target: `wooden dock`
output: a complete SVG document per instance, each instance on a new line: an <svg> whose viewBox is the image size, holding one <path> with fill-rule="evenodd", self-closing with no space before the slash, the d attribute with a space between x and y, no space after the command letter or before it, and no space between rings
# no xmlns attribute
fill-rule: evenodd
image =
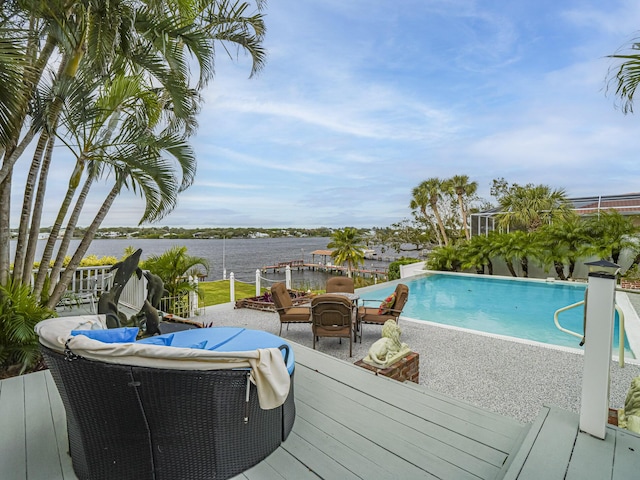
<svg viewBox="0 0 640 480"><path fill-rule="evenodd" d="M376 375L352 364L299 345L293 345L296 357L295 390L297 416L292 433L284 444L262 462L237 477L246 480L271 479L396 479L412 478L465 480L492 479L552 479L611 480L636 478L640 469L640 436L609 426L604 442L578 432L578 415L546 406L532 425L523 425L512 419L489 412L414 384L405 384ZM67 438L64 409L50 373L45 371L0 381L0 478L4 480L76 480L67 451Z"/></svg>
<svg viewBox="0 0 640 480"><path fill-rule="evenodd" d="M275 265L262 266L261 271L262 273L266 273L270 272L275 273L279 273L284 271L288 267L292 270L296 270L298 271L305 270L330 273L336 275L347 275L347 267L344 266L330 265L319 263L305 263L301 260L293 260L291 261L280 262ZM354 275L366 278L370 277L371 278L386 279L388 275L388 270L384 269L354 269L352 271Z"/></svg>

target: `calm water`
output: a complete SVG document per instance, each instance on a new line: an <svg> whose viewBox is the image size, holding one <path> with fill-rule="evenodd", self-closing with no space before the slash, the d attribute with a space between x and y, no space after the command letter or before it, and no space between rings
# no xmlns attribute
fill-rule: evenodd
<svg viewBox="0 0 640 480"><path fill-rule="evenodd" d="M567 285L563 284L507 280L503 279L440 275L433 275L406 281L409 288L409 298L402 314L409 318L428 321L480 331L556 345L580 348L578 339L555 328L553 317L556 310L584 299L585 284ZM563 327L576 332L583 332L583 306L559 314L559 322ZM393 292L395 286L387 286L360 296L365 299L382 299ZM618 325L616 321L614 340L616 349L618 340Z"/></svg>
<svg viewBox="0 0 640 480"><path fill-rule="evenodd" d="M256 269L286 261L302 259L310 263L312 259L311 252L320 249L326 249L331 238L311 237L309 238L272 238L250 239L179 239L154 239L150 240L124 239L94 240L86 255L123 257L125 247L143 248L142 259L154 254L159 255L174 246L186 246L189 255L207 258L210 265L208 280L218 280L223 278L223 265L226 269L227 278L232 271L237 281L254 282ZM294 288L323 288L329 275L325 273L292 270L292 283ZM365 267L388 268L388 262L366 260ZM263 274L263 277L274 280L284 280L284 271L275 274L271 273ZM46 240L38 243L38 257L44 248ZM69 252L74 251L80 240L73 240ZM315 256L315 262L322 261L321 257ZM12 257L15 241L11 241Z"/></svg>

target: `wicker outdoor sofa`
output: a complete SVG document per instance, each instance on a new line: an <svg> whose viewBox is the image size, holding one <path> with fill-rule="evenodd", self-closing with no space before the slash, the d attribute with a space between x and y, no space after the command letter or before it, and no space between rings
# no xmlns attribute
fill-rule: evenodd
<svg viewBox="0 0 640 480"><path fill-rule="evenodd" d="M293 384L293 352L283 339L267 333L240 329L198 329L151 338L144 342L108 344L80 335L71 336L71 330L105 327L101 315L48 320L37 325L42 351L59 391L66 411L70 453L74 470L79 479L152 479L156 480L203 479L225 479L239 474L267 457L287 438L295 419ZM236 348L244 335L251 342L260 341L267 344L248 353L248 361ZM187 348L195 335L208 336L214 351L206 349L207 340ZM285 357L276 348L282 346Z"/></svg>

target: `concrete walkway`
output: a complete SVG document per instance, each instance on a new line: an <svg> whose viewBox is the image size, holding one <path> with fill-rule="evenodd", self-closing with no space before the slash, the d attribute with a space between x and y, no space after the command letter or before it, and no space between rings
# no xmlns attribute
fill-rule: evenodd
<svg viewBox="0 0 640 480"><path fill-rule="evenodd" d="M427 323L404 320L401 316L402 341L420 355L420 384L439 392L526 423L532 422L545 404L579 413L582 376L582 353L578 350L540 346L435 326ZM205 313L195 319L211 326L236 326L262 330L277 334L280 327L279 318L276 313L234 308L232 303L205 308ZM354 344L353 358L348 357L349 348L344 339L341 345L337 339L321 338L317 350L352 363L364 357L370 345L380 337L381 327L364 325L362 343ZM610 407L622 408L631 380L640 374L640 362L628 360L624 368L619 368L617 362L611 362ZM289 341L312 347L311 326L290 324L288 331L284 325L282 335Z"/></svg>

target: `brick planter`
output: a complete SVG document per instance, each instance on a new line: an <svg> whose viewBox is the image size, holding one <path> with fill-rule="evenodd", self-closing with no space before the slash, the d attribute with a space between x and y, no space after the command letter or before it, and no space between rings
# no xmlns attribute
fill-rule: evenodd
<svg viewBox="0 0 640 480"><path fill-rule="evenodd" d="M640 290L640 280L629 280L621 279L620 284L621 288L627 289L631 289Z"/></svg>
<svg viewBox="0 0 640 480"><path fill-rule="evenodd" d="M407 356L386 368L378 368L367 364L360 360L354 363L356 365L366 369L376 374L397 380L401 382L409 381L419 384L419 353L413 352Z"/></svg>

